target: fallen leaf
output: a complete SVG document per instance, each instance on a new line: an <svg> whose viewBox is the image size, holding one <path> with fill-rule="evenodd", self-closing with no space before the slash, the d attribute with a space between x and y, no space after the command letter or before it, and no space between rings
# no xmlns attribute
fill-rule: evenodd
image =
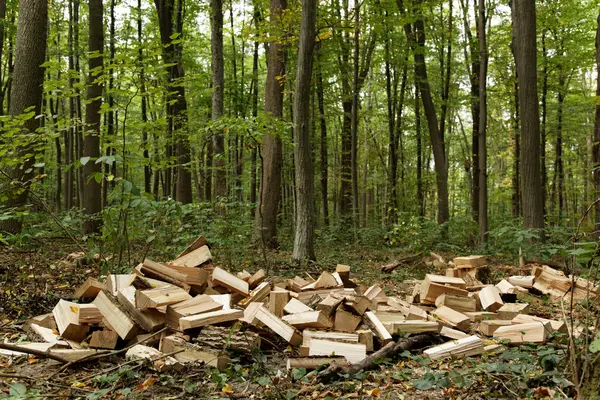
<svg viewBox="0 0 600 400"><path fill-rule="evenodd" d="M155 377L151 376L145 380L144 381L144 382L140 384L135 388L139 391L144 391L148 389L150 387L157 381Z"/></svg>
<svg viewBox="0 0 600 400"><path fill-rule="evenodd" d="M227 394L233 393L233 390L229 384L225 384L222 389L223 394L224 393L228 393Z"/></svg>
<svg viewBox="0 0 600 400"><path fill-rule="evenodd" d="M369 396L370 396L374 397L379 398L381 394L380 390L377 388L373 388L375 389L367 390L365 393Z"/></svg>

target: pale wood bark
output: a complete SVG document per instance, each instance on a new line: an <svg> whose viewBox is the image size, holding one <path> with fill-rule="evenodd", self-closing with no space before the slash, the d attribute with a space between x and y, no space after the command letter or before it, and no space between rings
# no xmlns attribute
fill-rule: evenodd
<svg viewBox="0 0 600 400"><path fill-rule="evenodd" d="M222 0L211 0L211 28L212 60L211 64L212 72L212 120L215 122L219 121L223 115L224 109L224 67L223 44L223 4ZM213 154L214 180L214 200L227 195L227 185L225 163L225 143L223 131L218 129L213 132L213 146L212 150Z"/></svg>

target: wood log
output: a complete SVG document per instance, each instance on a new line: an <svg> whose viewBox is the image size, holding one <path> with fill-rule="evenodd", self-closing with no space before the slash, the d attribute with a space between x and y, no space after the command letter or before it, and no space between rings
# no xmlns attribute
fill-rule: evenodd
<svg viewBox="0 0 600 400"><path fill-rule="evenodd" d="M35 324L42 327L52 329L58 329L56 324L53 313L47 313L41 315L35 316L28 319L23 325L22 329L27 332L32 324Z"/></svg>
<svg viewBox="0 0 600 400"><path fill-rule="evenodd" d="M106 285L104 283L99 281L95 278L89 277L75 292L73 296L74 299L92 299L96 297L99 292L106 289Z"/></svg>
<svg viewBox="0 0 600 400"><path fill-rule="evenodd" d="M574 299L581 300L589 298L591 300L595 300L600 294L600 286L599 284L580 277L573 278L571 275L568 279L571 279L574 284L572 289Z"/></svg>
<svg viewBox="0 0 600 400"><path fill-rule="evenodd" d="M442 326L440 331L439 332L441 336L451 339L456 340L465 338L471 335L469 335L461 331L447 327L448 326Z"/></svg>
<svg viewBox="0 0 600 400"><path fill-rule="evenodd" d="M535 276L512 276L507 279L509 283L513 284L512 285L530 289L533 287L534 281Z"/></svg>
<svg viewBox="0 0 600 400"><path fill-rule="evenodd" d="M302 342L302 335L298 330L285 322L273 314L265 307L261 305L256 312L255 318L269 328L275 333L294 346L299 346Z"/></svg>
<svg viewBox="0 0 600 400"><path fill-rule="evenodd" d="M367 353L368 352L370 352L374 350L374 342L373 337L374 337L373 333L371 329L366 328L364 329L360 329L355 332L358 336L358 341L366 346Z"/></svg>
<svg viewBox="0 0 600 400"><path fill-rule="evenodd" d="M359 343L348 343L328 340L320 339L311 339L309 347L309 356L343 356L348 361L354 363L362 361L366 356L366 345Z"/></svg>
<svg viewBox="0 0 600 400"><path fill-rule="evenodd" d="M187 282L186 284L187 275L165 265L153 261L149 259L145 259L140 270L146 276L172 284L181 288L189 292L191 287Z"/></svg>
<svg viewBox="0 0 600 400"><path fill-rule="evenodd" d="M102 319L102 315L94 304L78 304L77 306L79 309L79 324L95 325L101 323Z"/></svg>
<svg viewBox="0 0 600 400"><path fill-rule="evenodd" d="M417 253L419 254L410 255L406 257L399 259L387 264L378 267L382 272L386 273L390 273L399 267L403 265L411 264L421 259L422 253Z"/></svg>
<svg viewBox="0 0 600 400"><path fill-rule="evenodd" d="M175 304L168 305L166 311L166 321L169 326L174 329L179 329L179 320L184 317L222 310L224 305L214 301L209 295L199 295L195 297Z"/></svg>
<svg viewBox="0 0 600 400"><path fill-rule="evenodd" d="M263 269L259 269L256 273L251 276L248 281L249 288L252 289L256 288L265 278L266 277L266 273Z"/></svg>
<svg viewBox="0 0 600 400"><path fill-rule="evenodd" d="M69 302L61 299L53 309L53 313L59 333L64 338L80 342L85 338L89 329L89 326L81 323L79 319L80 305L75 303Z"/></svg>
<svg viewBox="0 0 600 400"><path fill-rule="evenodd" d="M167 264L170 267L187 267L191 268L198 267L208 262L212 261L212 256L210 250L206 244L191 251L190 251Z"/></svg>
<svg viewBox="0 0 600 400"><path fill-rule="evenodd" d="M333 327L333 323L329 317L325 315L322 311L309 311L287 315L283 317L282 316L282 320L293 326L298 329L311 328L324 329Z"/></svg>
<svg viewBox="0 0 600 400"><path fill-rule="evenodd" d="M233 309L229 310L221 310L205 313L183 317L179 319L179 329L184 331L190 329L201 327L209 325L234 321L245 316L243 310Z"/></svg>
<svg viewBox="0 0 600 400"><path fill-rule="evenodd" d="M335 314L334 329L338 331L347 332L354 332L362 320L360 317L354 314L342 306L339 306Z"/></svg>
<svg viewBox="0 0 600 400"><path fill-rule="evenodd" d="M102 330L93 332L90 342L90 347L94 348L113 349L117 348L117 343L119 338L118 334L111 330L106 329Z"/></svg>
<svg viewBox="0 0 600 400"><path fill-rule="evenodd" d="M516 292L516 291L515 287L511 283L504 279L499 282L499 283L495 285L499 290L501 293L506 294L511 294Z"/></svg>
<svg viewBox="0 0 600 400"><path fill-rule="evenodd" d="M393 357L400 352L422 348L428 345L438 342L438 336L426 334L412 337L395 342L390 342L376 352L362 360L361 362L348 365L333 365L322 371L317 376L318 380L325 383L343 376L353 375L362 370L368 370L380 365L379 360Z"/></svg>
<svg viewBox="0 0 600 400"><path fill-rule="evenodd" d="M511 320L515 317L520 314L528 314L529 310L529 304L525 303L505 303L501 308L497 310L498 316L499 314L499 319L506 320Z"/></svg>
<svg viewBox="0 0 600 400"><path fill-rule="evenodd" d="M448 293L444 293L435 300L435 304L437 308L444 306L448 307L454 310L462 313L467 312L477 312L477 299L471 297L465 296L461 296L453 295Z"/></svg>
<svg viewBox="0 0 600 400"><path fill-rule="evenodd" d="M245 296L249 295L249 284L226 271L218 267L213 270L212 279L215 283L219 285L227 288L235 292Z"/></svg>
<svg viewBox="0 0 600 400"><path fill-rule="evenodd" d="M184 350L173 355L173 357L179 362L184 364L189 363L201 362L205 364L216 368L221 371L225 370L231 364L231 360L227 352L214 349L205 349L195 344L191 343L176 335L169 335L162 338L160 346L160 351L168 354L180 350Z"/></svg>
<svg viewBox="0 0 600 400"><path fill-rule="evenodd" d="M302 332L303 334L303 338L302 347L309 347L311 339L322 339L327 340L344 342L351 343L360 343L358 333L348 333L333 331L326 331L320 330L306 329Z"/></svg>
<svg viewBox="0 0 600 400"><path fill-rule="evenodd" d="M532 322L528 323L506 326L502 326L496 329L494 333L494 336L501 340L507 340L513 344L522 344L527 342L536 343L545 343L548 337L548 329L543 322Z"/></svg>
<svg viewBox="0 0 600 400"><path fill-rule="evenodd" d="M468 268L468 269L481 267L488 264L487 260L485 256L481 255L470 255L472 256L459 257L455 257L453 260L455 267L459 269L464 268Z"/></svg>
<svg viewBox="0 0 600 400"><path fill-rule="evenodd" d="M487 336L494 336L495 331L502 326L508 326L512 325L511 320L483 320L479 325L478 331Z"/></svg>
<svg viewBox="0 0 600 400"><path fill-rule="evenodd" d="M341 303L344 301L344 296L336 293L331 293L327 297L317 304L316 309L322 311L327 317L333 314Z"/></svg>
<svg viewBox="0 0 600 400"><path fill-rule="evenodd" d="M154 369L159 372L165 372L172 370L181 371L183 368L182 364L178 362L175 358L168 356L158 350L151 347L139 344L131 348L126 353L126 360L149 360L153 368Z"/></svg>
<svg viewBox="0 0 600 400"><path fill-rule="evenodd" d="M460 330L465 331L470 328L470 321L469 317L446 306L442 306L433 311L432 311L431 315L445 323Z"/></svg>
<svg viewBox="0 0 600 400"><path fill-rule="evenodd" d="M269 295L271 291L271 286L270 282L262 282L254 289L250 291L248 297L241 300L238 304L239 306L244 307L248 304L252 302L261 302L265 300Z"/></svg>
<svg viewBox="0 0 600 400"><path fill-rule="evenodd" d="M372 302L365 296L345 296L344 301L344 306L352 311L358 315L362 316L369 308Z"/></svg>
<svg viewBox="0 0 600 400"><path fill-rule="evenodd" d="M339 287L339 283L332 274L324 270L317 279L317 280L303 287L302 286L302 291L323 289Z"/></svg>
<svg viewBox="0 0 600 400"><path fill-rule="evenodd" d="M119 289L124 288L130 286L135 278L135 274L108 274L107 276L105 285L108 291L114 296L116 296Z"/></svg>
<svg viewBox="0 0 600 400"><path fill-rule="evenodd" d="M135 299L137 308L141 309L154 308L154 309L188 300L192 298L188 292L177 286L168 286L159 288L144 290L140 290L136 291Z"/></svg>
<svg viewBox="0 0 600 400"><path fill-rule="evenodd" d="M117 299L106 291L101 291L93 302L97 306L99 310L115 332L124 340L129 340L136 336L138 332L138 327L131 316L126 310L125 308L118 303Z"/></svg>
<svg viewBox="0 0 600 400"><path fill-rule="evenodd" d="M243 271L237 273L236 276L241 279L247 282L252 276L253 275L244 269Z"/></svg>
<svg viewBox="0 0 600 400"><path fill-rule="evenodd" d="M136 323L143 329L150 332L154 332L162 328L165 323L165 315L158 310L154 309L138 309L135 302L136 290L134 286L130 286L119 290L117 297L117 301L132 319Z"/></svg>
<svg viewBox="0 0 600 400"><path fill-rule="evenodd" d="M269 297L269 311L275 315L280 318L283 316L285 308L290 301L289 291L285 290L275 290L270 292ZM311 311L310 307L309 309L304 311ZM304 304L298 301L298 302L304 306Z"/></svg>
<svg viewBox="0 0 600 400"><path fill-rule="evenodd" d="M248 324L256 326L260 326L261 324L256 317L259 310L264 304L260 302L255 302L249 304L244 311L244 316L241 318L239 320Z"/></svg>
<svg viewBox="0 0 600 400"><path fill-rule="evenodd" d="M441 325L437 322L433 321L414 321L403 321L383 323L387 330L391 335L417 334L430 332L433 333L439 333Z"/></svg>
<svg viewBox="0 0 600 400"><path fill-rule="evenodd" d="M208 295L212 300L222 305L224 310L227 309L231 309L232 298L231 294L210 294L212 295Z"/></svg>
<svg viewBox="0 0 600 400"><path fill-rule="evenodd" d="M406 316L406 320L419 320L426 321L427 319L427 315L428 315L426 311L420 307L413 305L412 304L407 315Z"/></svg>
<svg viewBox="0 0 600 400"><path fill-rule="evenodd" d="M487 319L499 319L499 314L497 313L485 311L479 311L475 312L465 312L464 314L468 316L469 317L471 322L478 322Z"/></svg>
<svg viewBox="0 0 600 400"><path fill-rule="evenodd" d="M350 285L354 283L350 281L350 275L351 267L347 265L340 264L336 264L336 272L342 280L344 287L354 287Z"/></svg>
<svg viewBox="0 0 600 400"><path fill-rule="evenodd" d="M466 290L466 282L461 278L454 278L437 275L427 274L420 287L420 302L424 304L435 304L435 300L441 295L445 293L463 296L467 296L468 292Z"/></svg>
<svg viewBox="0 0 600 400"><path fill-rule="evenodd" d="M512 324L524 324L534 322L540 322L546 325L549 329L548 333L557 332L564 333L568 333L568 326L566 322L562 320L553 320L531 315L523 314L519 314L512 319Z"/></svg>
<svg viewBox="0 0 600 400"><path fill-rule="evenodd" d="M302 288L310 284L311 282L304 279L300 277L297 276L292 279L288 280L288 289L294 292L299 292L303 289Z"/></svg>
<svg viewBox="0 0 600 400"><path fill-rule="evenodd" d="M544 294L546 294L554 298L563 297L571 288L571 279L565 276L563 272L554 269L546 265L545 265L540 268L534 268L533 273L536 277L534 283L533 288Z"/></svg>
<svg viewBox="0 0 600 400"><path fill-rule="evenodd" d="M384 292L382 288L378 285L372 285L365 291L363 295L371 301L373 301L377 298L386 299L386 303L387 301L387 297Z"/></svg>
<svg viewBox="0 0 600 400"><path fill-rule="evenodd" d="M500 296L500 292L497 287L491 286L487 286L479 291L478 297L481 304L483 310L493 312L495 312L505 304Z"/></svg>
<svg viewBox="0 0 600 400"><path fill-rule="evenodd" d="M221 350L230 350L239 353L251 355L254 348L260 348L261 340L259 334L248 329L244 330L240 329L239 323L231 328L227 327L208 326L204 327L198 336L192 340L203 348L211 348Z"/></svg>
<svg viewBox="0 0 600 400"><path fill-rule="evenodd" d="M303 357L299 358L287 358L287 369L291 370L295 368L303 368L309 370L313 370L325 365L343 365L347 363L346 359L343 357Z"/></svg>
<svg viewBox="0 0 600 400"><path fill-rule="evenodd" d="M314 311L311 307L309 307L303 303L296 299L293 298L289 300L289 302L284 306L283 310L288 314L294 314L307 312Z"/></svg>
<svg viewBox="0 0 600 400"><path fill-rule="evenodd" d="M424 351L424 354L428 356L430 359L434 360L453 357L460 357L474 350L479 350L483 351L485 344L483 340L476 336L470 336L468 337L451 341L435 347L430 348Z"/></svg>
<svg viewBox="0 0 600 400"><path fill-rule="evenodd" d="M367 311L363 316L366 323L373 329L374 333L379 339L383 343L385 344L393 340L391 335L387 329L378 318L373 311Z"/></svg>
<svg viewBox="0 0 600 400"><path fill-rule="evenodd" d="M201 292L206 286L209 277L209 273L207 270L200 268L196 268L181 266L168 266L168 268L172 269L184 275L184 282L189 285L195 288L197 292Z"/></svg>

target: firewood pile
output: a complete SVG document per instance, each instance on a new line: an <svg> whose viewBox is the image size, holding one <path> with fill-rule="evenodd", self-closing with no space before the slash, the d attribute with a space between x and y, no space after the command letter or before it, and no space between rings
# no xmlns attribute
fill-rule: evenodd
<svg viewBox="0 0 600 400"><path fill-rule="evenodd" d="M181 368L185 363L200 362L222 369L227 368L234 353L250 354L253 348L280 346L288 349L288 368L314 369L325 364L346 365L360 363L376 350L381 349L398 337L427 334L442 338L446 343L425 349L423 353L432 359L499 353L509 344L544 343L554 332L569 333L566 318L548 319L532 315L530 305L522 301L524 293L543 294L555 298L582 300L596 298L600 288L580 277L568 276L548 266L534 266L529 276L511 276L495 284L483 284L480 279L490 270L485 256L458 257L449 263L445 275L427 274L406 298L388 296L379 285L363 286L352 279L350 266L338 265L333 272L323 271L315 280L308 276L285 279L266 276L265 271L231 273L212 264L212 255L205 239L201 236L174 260L165 264L147 259L129 274L109 274L104 281L90 278L74 292L72 301L60 300L51 313L31 318L24 326L39 342L5 345L0 354L15 355L37 351L68 363L92 356L103 349L126 349L126 359L145 359L158 371ZM573 335L581 334L586 328L576 325Z"/></svg>

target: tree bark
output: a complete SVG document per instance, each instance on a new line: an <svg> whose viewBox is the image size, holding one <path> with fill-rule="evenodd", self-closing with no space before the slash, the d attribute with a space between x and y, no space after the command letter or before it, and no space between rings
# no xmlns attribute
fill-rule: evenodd
<svg viewBox="0 0 600 400"><path fill-rule="evenodd" d="M83 157L89 157L88 161L83 167L84 180L83 203L86 216L83 229L85 233L98 233L102 224L100 213L102 206L100 177L102 164L95 161L100 157L101 110L103 91L103 86L100 78L103 72L104 33L103 10L102 0L89 0L89 34L88 49L90 53L88 64L89 68L86 110L86 127L83 142Z"/></svg>
<svg viewBox="0 0 600 400"><path fill-rule="evenodd" d="M314 202L313 195L314 189L312 160L310 138L310 95L313 61L317 0L302 0L302 16L300 28L300 39L298 55L294 104L295 142L294 152L297 208L296 229L292 257L294 261L303 263L307 261L316 259L313 246L314 228Z"/></svg>
<svg viewBox="0 0 600 400"><path fill-rule="evenodd" d="M425 217L425 205L422 174L423 166L422 153L423 155L422 147L421 124L421 118L420 99L418 85L415 77L415 126L416 130L417 164L416 176L417 186L417 207L419 217Z"/></svg>
<svg viewBox="0 0 600 400"><path fill-rule="evenodd" d="M596 67L597 73L596 86L596 104L595 115L594 134L592 150L592 168L595 190L594 190L596 198L600 198L600 102L597 101L600 99L600 12L597 18L597 29L595 41L596 51ZM595 231L597 236L600 235L600 202L597 202L595 206ZM599 367L596 371L600 371Z"/></svg>
<svg viewBox="0 0 600 400"><path fill-rule="evenodd" d="M270 7L270 23L272 27L267 59L267 77L265 91L265 112L270 119L263 141L263 149L261 153L262 163L258 205L254 223L254 238L268 248L276 248L278 244L276 233L277 217L279 210L279 204L281 192L281 178L283 161L282 152L282 143L280 135L279 122L283 114L283 101L284 83L278 78L285 74L285 51L283 45L275 33L281 29L281 17L287 6L286 0L271 0Z"/></svg>
<svg viewBox="0 0 600 400"><path fill-rule="evenodd" d="M487 130L487 83L488 61L486 31L487 19L486 17L485 0L479 0L479 42L480 54L479 93L479 109L480 113L479 134L479 211L478 219L479 221L479 234L480 244L485 246L487 242L488 232L488 204L487 181L487 146L486 142Z"/></svg>
<svg viewBox="0 0 600 400"><path fill-rule="evenodd" d="M323 213L323 222L325 226L329 226L328 188L328 151L327 128L325 116L324 93L322 71L321 60L322 62L321 51L321 43L317 42L317 64L315 69L317 98L320 127L320 171L321 197Z"/></svg>
<svg viewBox="0 0 600 400"><path fill-rule="evenodd" d="M146 84L143 49L143 41L142 36L143 32L142 27L142 0L137 0L137 22L138 56L140 85L141 97L141 114L143 127L142 128L142 140L144 163L144 186L145 192L149 194L152 193L151 184L152 174L150 157L149 152L148 132L146 126L148 121L147 110L147 103Z"/></svg>
<svg viewBox="0 0 600 400"><path fill-rule="evenodd" d="M542 82L541 105L541 124L540 131L541 139L540 152L541 174L541 183L542 197L544 205L544 215L546 215L546 197L548 180L546 164L547 119L547 104L548 82L548 53L546 45L546 31L545 29L541 36L542 52Z"/></svg>
<svg viewBox="0 0 600 400"><path fill-rule="evenodd" d="M216 124L222 118L224 110L224 66L223 43L223 4L222 0L211 0L211 28L212 60L211 64L212 74L212 119ZM214 180L214 199L227 196L227 187L225 163L225 147L224 132L219 129L215 129L213 133L213 146L212 150L213 156Z"/></svg>
<svg viewBox="0 0 600 400"><path fill-rule="evenodd" d="M352 121L351 128L351 168L352 190L352 210L354 227L357 228L359 224L359 206L358 173L358 128L359 88L359 69L360 45L359 41L360 37L360 8L361 2L355 0L354 17L355 15L354 26L354 37L353 72L352 97L352 112L351 117Z"/></svg>
<svg viewBox="0 0 600 400"><path fill-rule="evenodd" d="M19 14L16 37L15 64L13 75L13 83L9 113L10 117L17 117L22 115L32 107L33 114L24 123L22 128L24 133L34 134L40 123L39 119L34 117L41 114L44 73L42 65L45 61L48 5L46 0L19 0ZM1 206L16 209L26 204L28 198L30 182L33 177L33 166L35 162L35 154L21 160L27 153L32 151L29 145L17 148L16 158L21 165L11 168L7 168L5 172L15 186L11 188L8 198ZM22 220L15 218L0 222L0 231L6 231L12 233L20 233L22 228Z"/></svg>
<svg viewBox="0 0 600 400"><path fill-rule="evenodd" d="M537 83L536 21L535 0L513 0L512 5L513 28L515 36L515 55L519 84L519 100L521 107L521 153L522 173L521 186L528 189L523 191L522 204L525 228L543 230L544 226L543 203L541 181L540 154L540 134Z"/></svg>

